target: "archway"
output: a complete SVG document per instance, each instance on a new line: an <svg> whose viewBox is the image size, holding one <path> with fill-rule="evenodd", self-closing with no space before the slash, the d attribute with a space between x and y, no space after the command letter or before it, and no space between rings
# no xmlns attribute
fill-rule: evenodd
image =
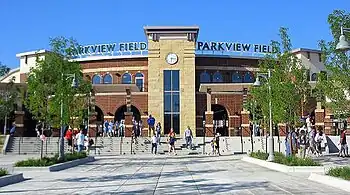
<svg viewBox="0 0 350 195"><path fill-rule="evenodd" d="M96 106L95 107L95 112L97 113L96 118L96 124L102 124L103 122L104 116L103 112L100 107Z"/></svg>
<svg viewBox="0 0 350 195"><path fill-rule="evenodd" d="M214 133L220 133L221 136L229 136L229 123L228 125L229 116L227 111L225 107L221 105L217 104L212 104L211 107L211 109L214 113L213 117ZM203 114L203 119L205 119L205 111Z"/></svg>
<svg viewBox="0 0 350 195"><path fill-rule="evenodd" d="M114 121L118 121L126 119L125 118L125 114L123 113L127 112L127 108L126 105L124 105L120 107L116 110L114 117ZM131 112L132 112L135 119L135 120L139 121L141 120L141 116L140 112L135 106L131 105Z"/></svg>

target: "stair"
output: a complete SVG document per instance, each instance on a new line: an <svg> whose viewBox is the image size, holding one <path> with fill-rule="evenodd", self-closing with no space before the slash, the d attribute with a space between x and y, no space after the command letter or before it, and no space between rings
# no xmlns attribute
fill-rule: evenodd
<svg viewBox="0 0 350 195"><path fill-rule="evenodd" d="M46 155L53 155L58 153L59 149L59 138L57 137L50 137L45 140L42 145L41 140L37 137L10 137L6 150L6 154L18 154L22 155L31 154L36 154L40 155L41 149L41 145L43 146L43 154ZM67 153L68 151L68 146L67 142L65 142L65 147Z"/></svg>

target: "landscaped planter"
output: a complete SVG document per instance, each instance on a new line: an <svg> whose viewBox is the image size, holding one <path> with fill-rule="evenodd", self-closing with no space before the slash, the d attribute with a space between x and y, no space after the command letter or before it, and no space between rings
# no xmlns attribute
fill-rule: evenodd
<svg viewBox="0 0 350 195"><path fill-rule="evenodd" d="M349 181L335 177L324 175L313 173L311 173L308 179L309 180L324 184L330 186L340 189L345 191L350 192L350 181Z"/></svg>
<svg viewBox="0 0 350 195"><path fill-rule="evenodd" d="M23 175L23 173L19 173L15 174L7 175L0 177L0 187L1 187L12 184L20 182L24 180Z"/></svg>
<svg viewBox="0 0 350 195"><path fill-rule="evenodd" d="M88 157L65 162L49 166L45 167L14 167L14 171L17 172L26 172L31 171L48 172L52 172L59 171L73 167L80 165L85 164L89 162L93 162L95 159L94 157L90 156L88 156Z"/></svg>
<svg viewBox="0 0 350 195"><path fill-rule="evenodd" d="M325 173L325 167L321 166L289 166L272 162L270 162L251 157L243 157L242 160L246 162L258 165L273 170L286 173L291 172L306 172L321 173Z"/></svg>

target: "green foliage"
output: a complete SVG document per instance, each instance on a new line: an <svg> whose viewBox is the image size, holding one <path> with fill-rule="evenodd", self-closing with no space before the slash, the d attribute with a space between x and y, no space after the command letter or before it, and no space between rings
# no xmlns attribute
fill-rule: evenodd
<svg viewBox="0 0 350 195"><path fill-rule="evenodd" d="M3 65L0 61L0 77L2 77L9 73L10 69L10 68L5 65Z"/></svg>
<svg viewBox="0 0 350 195"><path fill-rule="evenodd" d="M84 152L80 152L82 153L71 153L65 154L64 159L61 161L58 160L58 155L56 155L53 157L45 157L41 159L37 159L31 158L30 159L16 162L15 165L17 167L42 167L49 166L60 163L70 161L87 157L87 154Z"/></svg>
<svg viewBox="0 0 350 195"><path fill-rule="evenodd" d="M12 112L15 108L16 101L20 98L20 90L19 88L15 86L13 81L10 82L5 84L7 86L1 90L0 91L0 118L2 119L6 116L8 116L10 112Z"/></svg>
<svg viewBox="0 0 350 195"><path fill-rule="evenodd" d="M310 88L306 75L307 71L295 55L291 51L291 41L288 35L288 28L280 28L280 42L272 41L271 43L274 53L271 55L267 55L264 59L260 61L259 67L261 72L267 73L270 68L272 77L264 79L260 79L262 86L258 87L253 87L251 91L250 101L255 101L260 109L261 109L262 115L268 118L269 114L269 101L271 98L273 121L275 123L286 123L289 125L295 125L299 119L300 107L302 103L305 104L306 97ZM271 87L271 96L269 92L269 84Z"/></svg>
<svg viewBox="0 0 350 195"><path fill-rule="evenodd" d="M277 152L275 152L275 157L274 162L276 163L285 165L290 166L320 166L320 164L312 159L310 158L301 158L294 156L286 157L283 153ZM252 152L250 155L251 157L256 158L262 160L267 160L268 156L268 153L260 152Z"/></svg>
<svg viewBox="0 0 350 195"><path fill-rule="evenodd" d="M72 59L71 52L74 48L78 46L77 42L73 39L67 39L63 37L58 37L50 40L51 52L45 54L44 58L37 57L37 66L31 70L31 72L28 78L28 86L27 95L24 101L27 107L37 120L45 121L55 127L60 125L61 102L64 106L63 119L63 124L71 124L71 117L82 117L74 115L87 108L88 107L80 102L85 102L86 96L91 90L92 87L90 82L83 79L83 74L80 64ZM74 88L71 86L73 78L73 74L79 83L78 87ZM78 107L74 105L80 105Z"/></svg>
<svg viewBox="0 0 350 195"><path fill-rule="evenodd" d="M346 180L350 180L350 167L348 166L344 167L339 167L331 168L327 173L327 175L335 177L338 177Z"/></svg>
<svg viewBox="0 0 350 195"><path fill-rule="evenodd" d="M324 40L319 41L319 45L323 53L322 55L322 59L326 67L327 75L319 75L317 84L316 89L319 96L327 97L330 101L326 101L326 98L322 98L323 102L328 107L332 110L334 115L338 118L345 118L350 116L350 100L346 97L349 95L344 92L350 92L350 63L348 58L344 52L336 51L336 46L339 40L340 34L341 25L346 28L350 28L350 13L343 10L334 10L328 17L328 21L333 38L333 40L328 42ZM345 33L347 40L350 40L350 33Z"/></svg>
<svg viewBox="0 0 350 195"><path fill-rule="evenodd" d="M3 176L8 175L8 170L4 168L0 168L0 177Z"/></svg>

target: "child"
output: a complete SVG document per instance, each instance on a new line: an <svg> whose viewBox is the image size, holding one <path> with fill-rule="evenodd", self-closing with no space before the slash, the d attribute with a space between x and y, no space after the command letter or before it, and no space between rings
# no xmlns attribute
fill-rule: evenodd
<svg viewBox="0 0 350 195"><path fill-rule="evenodd" d="M154 155L156 155L157 151L157 145L158 139L155 133L154 132L152 139L152 147L151 152L153 155L153 148L154 150Z"/></svg>

